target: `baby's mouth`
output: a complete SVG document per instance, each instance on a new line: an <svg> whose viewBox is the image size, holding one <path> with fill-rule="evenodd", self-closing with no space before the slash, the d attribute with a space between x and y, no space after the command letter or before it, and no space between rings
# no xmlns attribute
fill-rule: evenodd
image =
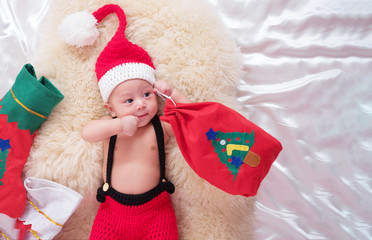
<svg viewBox="0 0 372 240"><path fill-rule="evenodd" d="M149 114L147 113L145 114L139 115L138 118L140 119L144 118Z"/></svg>

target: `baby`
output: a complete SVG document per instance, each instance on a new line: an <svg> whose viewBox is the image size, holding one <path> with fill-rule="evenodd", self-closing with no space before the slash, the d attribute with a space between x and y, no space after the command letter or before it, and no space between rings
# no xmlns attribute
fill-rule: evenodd
<svg viewBox="0 0 372 240"><path fill-rule="evenodd" d="M120 23L119 28L115 35L101 53L96 62L96 73L99 87L105 106L111 115L98 120L89 121L82 129L82 138L89 142L103 141L104 147L103 179L105 183L97 190L97 199L101 204L93 224L90 239L178 239L177 223L169 194L174 192L174 186L165 177L165 153L164 146L173 134L171 126L167 123L160 121L157 115L158 107L156 92L169 96L176 102L190 102L187 97L164 81L156 81L154 67L150 57L145 50L127 40L124 33L126 23L124 11L116 5L106 5L92 14L98 22L111 13L117 13Z"/></svg>
<svg viewBox="0 0 372 240"><path fill-rule="evenodd" d="M106 116L99 120L94 120L85 125L82 132L82 138L89 142L93 142L104 141L104 153L105 151L103 172L106 173L107 157L110 137L117 134L117 146L114 152L114 161L111 176L111 186L120 192L131 194L140 194L149 190L156 186L159 182L160 175L157 143L155 133L151 121L156 116L158 109L158 101L155 93L155 89L165 95L169 95L175 102L189 102L188 98L164 81L156 81L153 86L145 80L141 79L134 79L125 81L117 86L110 95L108 102L104 104L112 116ZM164 133L164 143L166 144L173 133L171 126L165 122L160 122Z"/></svg>
<svg viewBox="0 0 372 240"><path fill-rule="evenodd" d="M164 145L174 133L168 123L160 122L157 115L158 107L157 97L151 84L144 79L135 79L122 82L113 90L105 106L109 111L111 115L98 120L91 121L84 126L82 133L83 139L90 142L103 141L105 154L103 167L104 179L105 183L102 188L104 202L100 207L92 229L91 239L142 239L146 237L153 239L178 239L176 218L168 195L174 191L173 185L165 179ZM155 89L166 95L170 95L175 102L190 102L184 95L163 81L158 81L154 83Z"/></svg>

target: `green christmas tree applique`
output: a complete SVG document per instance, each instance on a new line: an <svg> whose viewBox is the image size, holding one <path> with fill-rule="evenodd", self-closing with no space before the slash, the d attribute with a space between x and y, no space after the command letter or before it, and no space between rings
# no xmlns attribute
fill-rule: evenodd
<svg viewBox="0 0 372 240"><path fill-rule="evenodd" d="M260 156L250 150L253 146L255 137L254 134L254 130L250 133L244 132L246 133L236 132L226 133L219 131L214 131L211 127L210 130L206 133L208 140L211 140L216 153L217 153L221 163L227 166L229 170L234 177L234 182L239 170L243 163L248 165L252 167L257 167L260 162Z"/></svg>
<svg viewBox="0 0 372 240"><path fill-rule="evenodd" d="M9 151L10 147L11 149L9 142L9 138L8 140L4 140L0 138L0 185L4 185L3 184L1 181L1 179L3 179L5 171L6 171L6 161Z"/></svg>

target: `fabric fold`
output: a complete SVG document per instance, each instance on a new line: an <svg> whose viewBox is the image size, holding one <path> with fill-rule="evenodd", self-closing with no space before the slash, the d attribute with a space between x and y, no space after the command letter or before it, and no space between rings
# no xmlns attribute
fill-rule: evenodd
<svg viewBox="0 0 372 240"><path fill-rule="evenodd" d="M50 114L52 110L64 97L60 91L45 77L41 77L40 80L37 80L34 68L31 64L26 64L21 70L17 77L15 82L11 88L0 102L1 107L0 114L4 114L8 116L8 122L18 122L18 129L30 130L31 135L37 130Z"/></svg>

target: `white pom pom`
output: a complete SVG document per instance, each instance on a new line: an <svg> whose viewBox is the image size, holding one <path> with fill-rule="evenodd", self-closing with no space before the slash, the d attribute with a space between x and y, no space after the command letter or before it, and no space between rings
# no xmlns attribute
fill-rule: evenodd
<svg viewBox="0 0 372 240"><path fill-rule="evenodd" d="M97 20L92 14L87 11L81 11L83 12L78 12L67 16L63 19L61 24L58 29L58 31L62 38L69 44L74 46L81 47L94 44L99 35L98 30L96 26L97 24Z"/></svg>

